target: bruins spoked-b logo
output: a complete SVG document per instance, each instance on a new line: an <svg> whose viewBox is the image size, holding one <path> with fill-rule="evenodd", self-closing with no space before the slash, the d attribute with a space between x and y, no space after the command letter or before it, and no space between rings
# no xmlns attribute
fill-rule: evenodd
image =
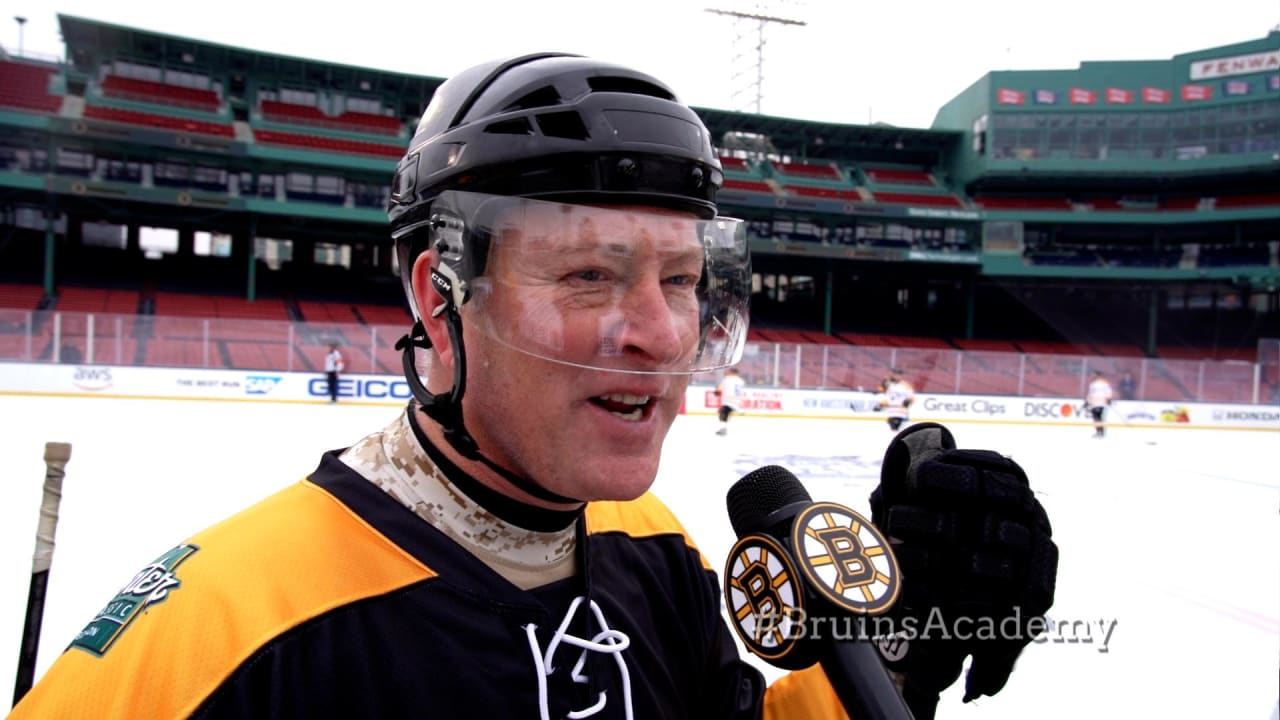
<svg viewBox="0 0 1280 720"><path fill-rule="evenodd" d="M779 660L791 653L804 633L798 626L804 621L803 596L794 565L778 542L767 536L751 534L740 538L730 552L724 576L724 590L728 611L739 636L751 652L767 660Z"/></svg>
<svg viewBox="0 0 1280 720"><path fill-rule="evenodd" d="M849 508L834 503L820 502L804 508L794 520L792 542L804 580L812 590L836 606L857 614L876 615L889 609L897 600L901 585L898 564L886 539L868 520Z"/></svg>
<svg viewBox="0 0 1280 720"><path fill-rule="evenodd" d="M99 656L103 655L130 625L150 606L162 602L182 585L175 573L178 567L199 549L195 545L184 544L172 549L138 572L78 635L73 640L71 645Z"/></svg>

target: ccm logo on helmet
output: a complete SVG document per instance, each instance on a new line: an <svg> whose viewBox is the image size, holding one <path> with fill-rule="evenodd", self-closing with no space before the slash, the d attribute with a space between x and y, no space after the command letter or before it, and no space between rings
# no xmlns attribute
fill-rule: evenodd
<svg viewBox="0 0 1280 720"><path fill-rule="evenodd" d="M409 399L411 395L408 384L402 380L365 379L340 378L337 384L337 393L339 397L382 399L388 398L399 399ZM313 397L329 397L327 380L323 378L312 378L308 384L308 394Z"/></svg>

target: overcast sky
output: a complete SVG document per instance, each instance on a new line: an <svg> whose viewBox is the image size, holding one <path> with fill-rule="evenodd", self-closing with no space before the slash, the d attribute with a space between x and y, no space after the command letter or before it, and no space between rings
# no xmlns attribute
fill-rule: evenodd
<svg viewBox="0 0 1280 720"><path fill-rule="evenodd" d="M550 50L574 52L638 67L668 82L690 105L755 112L756 22L741 23L706 11L707 7L803 20L804 26L772 24L765 26L763 100L760 111L771 115L843 123L882 122L911 127L929 127L937 109L989 71L1004 69L1071 69L1088 60L1169 59L1176 54L1264 37L1280 23L1280 0L1227 0L1182 4L1142 0L1075 0L1058 4L1024 0L920 1L782 0L764 4L747 0L640 0L621 4L602 0L508 0L441 2L308 3L231 0L198 3L83 0L11 1L12 15L27 17L21 36L25 52L62 57L63 51L56 15L60 13L263 51L442 78L480 61L524 52ZM19 23L0 23L0 44L12 51L19 44Z"/></svg>

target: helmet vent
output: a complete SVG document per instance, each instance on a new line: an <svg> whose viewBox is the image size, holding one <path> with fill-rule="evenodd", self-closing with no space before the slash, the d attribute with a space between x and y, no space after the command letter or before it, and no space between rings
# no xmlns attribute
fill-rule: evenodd
<svg viewBox="0 0 1280 720"><path fill-rule="evenodd" d="M527 117L515 117L486 125L484 129L486 133L495 134L520 135L533 135L533 129Z"/></svg>
<svg viewBox="0 0 1280 720"><path fill-rule="evenodd" d="M585 140L589 138L589 133L581 118L577 112L567 111L568 112L545 113L537 116L538 127L546 136L577 140Z"/></svg>
<svg viewBox="0 0 1280 720"><path fill-rule="evenodd" d="M634 78L614 76L597 76L588 78L587 83L593 92L612 92L645 95L674 102L675 98L671 92L657 85Z"/></svg>
<svg viewBox="0 0 1280 720"><path fill-rule="evenodd" d="M544 107L553 107L561 104L562 100L557 90L552 85L546 85L524 95L507 106L503 112L507 112Z"/></svg>

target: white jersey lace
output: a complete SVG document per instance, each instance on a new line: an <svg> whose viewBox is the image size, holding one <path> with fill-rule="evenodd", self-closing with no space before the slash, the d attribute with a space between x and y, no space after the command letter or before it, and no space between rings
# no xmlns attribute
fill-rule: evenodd
<svg viewBox="0 0 1280 720"><path fill-rule="evenodd" d="M547 646L545 652L541 650L536 634L537 624L527 624L525 628L537 673L540 716L541 720L550 720L548 700L547 678L556 673L555 656L562 643L583 649L570 671L570 679L576 683L585 683L589 680L583 671L588 653L597 652L612 655L618 667L621 679L623 709L627 720L633 720L633 711L629 671L622 653L630 646L629 636L624 632L610 628L598 604L580 595L572 601L563 620ZM583 602L587 602L600 630L590 639L577 637L568 633L568 628ZM570 720L592 717L608 705L607 691L600 691L595 703L586 708L569 712L567 716Z"/></svg>

